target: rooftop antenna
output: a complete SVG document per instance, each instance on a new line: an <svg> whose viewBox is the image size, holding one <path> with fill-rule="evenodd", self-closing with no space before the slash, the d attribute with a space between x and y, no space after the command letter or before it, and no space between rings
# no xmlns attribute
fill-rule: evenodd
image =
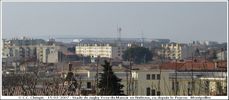
<svg viewBox="0 0 229 100"><path fill-rule="evenodd" d="M142 41L141 45L143 48L144 44L144 34L142 30L141 32L141 41L142 39L141 43Z"/></svg>
<svg viewBox="0 0 229 100"><path fill-rule="evenodd" d="M123 28L119 27L119 25L117 25L118 38L119 43L121 40L121 33L122 29Z"/></svg>

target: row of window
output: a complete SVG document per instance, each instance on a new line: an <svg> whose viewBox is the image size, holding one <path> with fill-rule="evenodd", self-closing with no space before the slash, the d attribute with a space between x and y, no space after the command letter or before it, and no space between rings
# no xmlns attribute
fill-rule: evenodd
<svg viewBox="0 0 229 100"><path fill-rule="evenodd" d="M83 47L87 46L85 47L91 47L94 46L92 47L97 46L103 46L101 47L108 46L112 46L108 44L80 44L78 46Z"/></svg>
<svg viewBox="0 0 229 100"><path fill-rule="evenodd" d="M110 48L80 48L82 49L78 48L80 49L76 49L76 51L81 50L103 50L107 51L108 50L113 50Z"/></svg>
<svg viewBox="0 0 229 100"><path fill-rule="evenodd" d="M82 54L84 53L78 53L76 54L81 54L81 55L94 57L101 56L101 57L104 56L113 56L110 54L97 54L97 55L90 53Z"/></svg>
<svg viewBox="0 0 229 100"><path fill-rule="evenodd" d="M95 47L97 48L93 47L78 47L75 49L80 50L81 49L82 50L89 49L93 50L98 49L112 49L112 47Z"/></svg>
<svg viewBox="0 0 229 100"><path fill-rule="evenodd" d="M150 79L155 80L160 80L160 74L151 74L153 75L147 74L146 77L147 80L152 80Z"/></svg>
<svg viewBox="0 0 229 100"><path fill-rule="evenodd" d="M146 95L149 96L160 96L161 92L160 94L160 91L156 91L155 89L150 89L149 87L147 88L146 89Z"/></svg>
<svg viewBox="0 0 229 100"><path fill-rule="evenodd" d="M102 50L77 50L75 51L80 53L81 52L82 53L89 52L96 53L94 52L105 53L111 53L113 51L109 50L106 51Z"/></svg>

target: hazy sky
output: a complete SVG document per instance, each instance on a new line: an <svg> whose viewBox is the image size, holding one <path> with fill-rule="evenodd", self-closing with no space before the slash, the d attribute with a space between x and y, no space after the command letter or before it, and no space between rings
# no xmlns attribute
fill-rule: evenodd
<svg viewBox="0 0 229 100"><path fill-rule="evenodd" d="M117 37L117 24L122 27L122 37L140 38L142 32L145 38L167 38L177 42L189 42L195 40L209 40L222 42L226 42L227 38L227 26L226 3L3 3L3 38L9 38L23 36L27 36L37 38L60 37Z"/></svg>

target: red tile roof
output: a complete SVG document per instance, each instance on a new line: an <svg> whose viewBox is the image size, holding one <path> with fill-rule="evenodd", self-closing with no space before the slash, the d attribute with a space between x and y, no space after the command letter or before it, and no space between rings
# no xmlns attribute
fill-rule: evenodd
<svg viewBox="0 0 229 100"><path fill-rule="evenodd" d="M63 54L67 56L72 55L77 55L71 52L63 52Z"/></svg>
<svg viewBox="0 0 229 100"><path fill-rule="evenodd" d="M190 70L199 71L214 70L220 70L220 65L219 63L217 67L217 64L215 62L211 62L207 61L208 62L198 61L185 61L183 62L168 62L161 65L161 68L164 69L169 69L176 70L176 69L181 71L185 71L186 69L186 71ZM226 66L226 63L223 65ZM226 69L225 67L224 69Z"/></svg>

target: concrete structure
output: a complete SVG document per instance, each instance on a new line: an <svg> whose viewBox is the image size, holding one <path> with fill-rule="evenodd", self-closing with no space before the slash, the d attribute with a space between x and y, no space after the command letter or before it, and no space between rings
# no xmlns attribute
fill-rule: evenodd
<svg viewBox="0 0 229 100"><path fill-rule="evenodd" d="M182 59L181 56L182 52L181 54L182 50L181 45L176 43L170 43L172 44L167 44L163 45L162 43L162 49L163 47L162 52L161 54L166 58L171 59Z"/></svg>
<svg viewBox="0 0 229 100"><path fill-rule="evenodd" d="M60 46L56 46L55 44L51 45L41 45L37 46L37 58L40 62L45 63L58 63L60 60L60 55L61 57L60 53L59 49L60 51Z"/></svg>
<svg viewBox="0 0 229 100"><path fill-rule="evenodd" d="M177 64L174 62L165 63L161 65L148 64L134 65L133 64L131 72L126 68L122 66L113 66L112 68L115 73L118 77L122 79L121 84L125 85L124 86L123 90L126 95L143 96L168 96L172 95L183 96L194 95L192 96L211 95L211 96L218 95L225 95L226 91L226 74L225 70L222 70L220 65L217 65L213 62L207 62L198 60L194 62L188 61L177 62ZM73 73L77 76L81 76L82 85L82 89L93 91L95 91L96 87L96 65L84 66L70 62L73 63ZM100 65L98 68L99 73L101 73L103 69ZM63 72L67 75L67 70ZM92 88L86 88L90 86ZM225 64L222 65L225 66ZM62 66L64 65L59 65Z"/></svg>
<svg viewBox="0 0 229 100"><path fill-rule="evenodd" d="M192 57L192 55L194 51L195 50L191 47L187 45L183 44L173 43L169 43L171 44L162 44L162 48L160 52L159 51L159 55L163 56L168 59L178 59L176 60L186 59Z"/></svg>
<svg viewBox="0 0 229 100"><path fill-rule="evenodd" d="M3 53L3 57L7 58L8 57L13 57L15 61L16 60L25 60L30 59L36 57L36 51L37 45L42 44L46 43L45 42L44 40L40 39L34 39L23 37L21 38L14 38L10 40L4 40L6 39L1 40L3 41L3 46L2 51L3 49L2 55Z"/></svg>
<svg viewBox="0 0 229 100"><path fill-rule="evenodd" d="M227 51L221 51L216 54L217 56L217 60L227 60Z"/></svg>
<svg viewBox="0 0 229 100"><path fill-rule="evenodd" d="M136 73L136 85L135 83L136 90L134 91L134 95L143 96L156 96L165 95L169 95L171 94L170 90L171 86L169 79L169 74L175 72L172 70L165 70L153 69L155 70L151 69L152 70L147 69L149 70L144 70L134 71L133 74Z"/></svg>
<svg viewBox="0 0 229 100"><path fill-rule="evenodd" d="M14 38L10 40L6 41L10 44L9 45L23 46L36 45L43 44L46 42L44 40L40 39L34 39L26 37L23 37L19 38Z"/></svg>
<svg viewBox="0 0 229 100"><path fill-rule="evenodd" d="M186 96L197 95L222 95L226 93L226 72L213 72L215 71L207 72L201 72L203 71L198 72L194 71L195 72L184 72L186 71L180 72L172 73L170 75L170 83L172 83L172 91L170 95L182 95Z"/></svg>
<svg viewBox="0 0 229 100"><path fill-rule="evenodd" d="M158 69L149 69L147 70L138 70L132 71L132 81L127 80L127 75L129 79L130 78L130 74L125 72L126 71L114 71L117 76L122 79L121 84L125 85L124 86L123 90L125 94L129 95L140 96L163 96L176 95L180 96L197 95L220 95L220 91L220 90L224 91L221 95L224 93L225 95L226 83L226 79L225 77L226 73L223 73L223 76L218 76L222 74L220 73L222 72L194 72L192 77L191 72L175 72L175 70L162 69L161 71ZM78 70L74 72L76 76L78 76L77 80L81 82L81 90L85 90L90 91L89 93L95 92L96 88L96 71L88 70ZM193 76L193 80L192 82L192 78Z"/></svg>
<svg viewBox="0 0 229 100"><path fill-rule="evenodd" d="M59 56L60 46L55 45L54 43L50 44L47 44L44 40L38 39L30 39L23 37L25 38L20 39L4 40L3 41L3 45L4 43L2 50L2 54L3 58L8 59L14 59L10 61L25 61L31 59L38 59L40 62L45 63L58 63L59 59Z"/></svg>
<svg viewBox="0 0 229 100"><path fill-rule="evenodd" d="M99 56L102 57L109 58L118 59L122 59L122 53L126 48L121 46L117 46L112 44L94 43L88 44L90 43L86 44L88 43L81 43L77 45L76 48L76 54L86 56L95 57L95 58Z"/></svg>
<svg viewBox="0 0 229 100"><path fill-rule="evenodd" d="M36 57L36 46L16 46L15 45L11 46L3 47L3 51L2 53L3 57L14 57L15 60L19 60L28 59L35 57Z"/></svg>
<svg viewBox="0 0 229 100"><path fill-rule="evenodd" d="M96 85L97 84L96 73L97 73L95 69L96 66L94 66L94 68L86 66L83 66L79 68L80 67L76 68L76 66L74 69L74 65L73 63L73 68L72 72L74 73L76 80L77 78L78 83L80 83L80 88L81 92L83 91L87 91L87 95L95 95L96 93L97 88ZM116 68L112 71L114 71L114 73L117 77L122 79L121 84L125 86L124 87L122 90L124 91L124 94L127 94L126 88L127 86L126 87L127 82L126 79L126 75L130 75L124 71L123 70L123 69L120 70ZM68 71L65 70L63 73L65 75L62 77L66 77L68 72ZM99 73L103 72L102 71L101 65L99 68Z"/></svg>

